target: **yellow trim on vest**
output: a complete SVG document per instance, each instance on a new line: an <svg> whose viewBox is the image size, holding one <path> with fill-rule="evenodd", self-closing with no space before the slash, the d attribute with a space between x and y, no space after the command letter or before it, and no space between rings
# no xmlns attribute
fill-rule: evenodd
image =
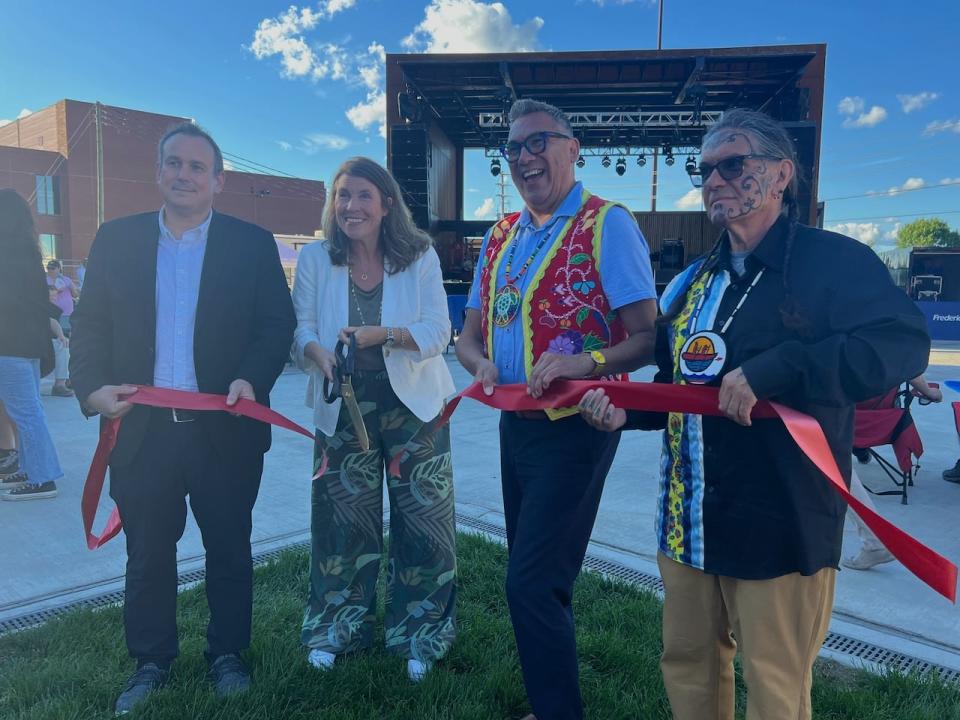
<svg viewBox="0 0 960 720"><path fill-rule="evenodd" d="M494 356L493 346L494 330L494 298L496 297L498 272L507 250L512 242L519 223L519 216L508 231L506 237L500 246L499 252L491 261L489 286L487 290L488 296L487 331L486 346L489 360L493 360ZM492 231L490 240L494 240L494 234L504 225L506 218L496 223Z"/></svg>

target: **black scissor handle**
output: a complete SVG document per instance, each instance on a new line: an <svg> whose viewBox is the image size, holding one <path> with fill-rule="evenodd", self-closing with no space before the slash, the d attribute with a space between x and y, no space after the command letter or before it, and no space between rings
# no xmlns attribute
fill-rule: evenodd
<svg viewBox="0 0 960 720"><path fill-rule="evenodd" d="M344 382L348 382L354 373L357 343L355 335L350 335L348 344L338 340L334 352L336 359L336 365L334 370L335 382L331 382L325 375L322 389L325 402L332 404L340 395L340 387Z"/></svg>

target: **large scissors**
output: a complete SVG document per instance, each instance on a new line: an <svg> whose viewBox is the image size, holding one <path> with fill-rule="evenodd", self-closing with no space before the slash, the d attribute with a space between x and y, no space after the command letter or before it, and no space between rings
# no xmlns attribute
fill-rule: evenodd
<svg viewBox="0 0 960 720"><path fill-rule="evenodd" d="M342 398L343 402L346 407L362 450L367 452L370 448L370 441L352 384L352 378L356 365L357 342L355 335L350 335L348 344L338 340L334 352L336 358L335 383L324 377L323 388L324 400L331 405L338 397Z"/></svg>

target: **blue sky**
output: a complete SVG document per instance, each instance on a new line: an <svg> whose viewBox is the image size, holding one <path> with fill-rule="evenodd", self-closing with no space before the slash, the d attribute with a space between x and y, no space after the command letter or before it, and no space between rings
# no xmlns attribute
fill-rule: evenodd
<svg viewBox="0 0 960 720"><path fill-rule="evenodd" d="M324 0L295 5L279 0L236 0L228 5L194 1L69 3L37 1L5 4L4 38L0 45L0 122L66 97L195 118L211 130L226 151L304 177L326 180L345 157L363 153L382 161L385 147L380 132L383 52L648 49L656 45L657 7L651 0L505 0L500 4L475 0ZM889 245L898 225L923 214L940 216L955 228L960 226L960 91L955 65L960 4L952 0L924 0L910 4L856 0L772 3L767 0L665 0L664 48L688 48L825 42L828 46L820 195L827 203L827 224L877 246ZM649 207L650 173L631 164L623 179L593 162L578 174L597 193L641 210ZM474 216L497 191L483 157L470 157L464 216ZM693 205L681 160L662 175L658 207L669 210ZM512 209L521 207L516 193L510 192Z"/></svg>

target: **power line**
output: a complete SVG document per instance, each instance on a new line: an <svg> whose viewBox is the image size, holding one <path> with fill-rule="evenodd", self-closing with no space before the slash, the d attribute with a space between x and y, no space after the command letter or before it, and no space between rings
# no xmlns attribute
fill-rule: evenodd
<svg viewBox="0 0 960 720"><path fill-rule="evenodd" d="M829 221L831 223L850 222L872 220L882 220L890 218L917 217L937 215L960 214L960 210L946 210L942 211L937 211L922 213L901 214L893 215L885 214L887 215L870 216L854 218L843 218Z"/></svg>
<svg viewBox="0 0 960 720"><path fill-rule="evenodd" d="M821 199L820 202L828 202L869 197L892 197L903 193L920 191L960 185L960 180L940 183L936 185L925 185L918 187L912 188L894 189L886 191L869 192L864 194L838 197Z"/></svg>

